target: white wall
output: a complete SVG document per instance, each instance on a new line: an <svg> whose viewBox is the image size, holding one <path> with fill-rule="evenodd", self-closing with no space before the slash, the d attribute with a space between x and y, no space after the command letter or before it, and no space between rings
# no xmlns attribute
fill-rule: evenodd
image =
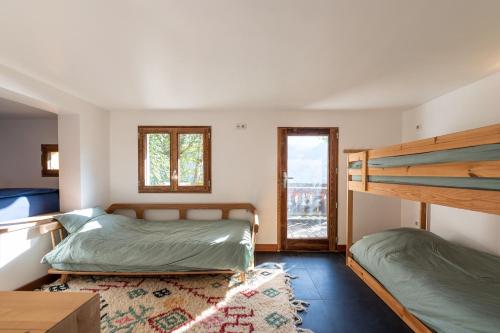
<svg viewBox="0 0 500 333"><path fill-rule="evenodd" d="M80 116L73 114L62 114L58 116L59 131L58 132L59 136L60 168L59 176L60 180L60 207L61 211L68 211L78 207L81 203L81 194L80 147Z"/></svg>
<svg viewBox="0 0 500 333"><path fill-rule="evenodd" d="M0 118L0 157L0 187L37 187L58 188L58 177L41 177L41 144L58 144L58 129L57 118L53 118Z"/></svg>
<svg viewBox="0 0 500 333"><path fill-rule="evenodd" d="M416 108L403 113L402 138L406 141L446 134L453 132L480 127L500 122L500 72L474 83L435 99ZM431 209L431 231L447 239L479 249L493 253L500 254L500 217L498 216L433 205ZM402 205L401 221L403 226L412 226L414 221L418 220L418 208L415 203L405 201ZM417 124L421 126L420 130L415 129Z"/></svg>
<svg viewBox="0 0 500 333"><path fill-rule="evenodd" d="M24 230L0 234L0 290L12 290L22 286L38 278L47 274L48 266L40 263L42 256L50 251L50 234L40 235L36 232Z"/></svg>
<svg viewBox="0 0 500 333"><path fill-rule="evenodd" d="M96 205L104 205L108 204L109 186L108 136L109 124L109 116L107 111L61 90L6 66L0 65L0 97L8 99L57 114L61 116L75 115L72 121L60 121L58 129L59 133L59 148L66 153L60 155L61 163L73 163L77 159L81 165L78 170L80 181L74 182L74 174L61 172L59 177L60 189L65 199L61 208L65 210ZM64 195L70 192L79 192L79 195ZM76 148L75 143L79 141L77 150L71 148ZM70 144L71 146L63 147Z"/></svg>
<svg viewBox="0 0 500 333"><path fill-rule="evenodd" d="M382 146L400 142L401 114L393 111L244 111L240 110L214 111L151 111L147 112L111 111L110 127L110 201L115 202L252 202L260 212L261 224L257 243L273 244L277 242L276 212L277 208L277 126L319 126L340 128L340 149ZM212 125L212 194L162 194L138 193L137 186L138 178L137 125ZM355 239L360 235L387 227L395 227L400 225L400 200L356 194L356 224L360 228L356 230ZM345 155L341 152L339 163L339 244L345 243L346 160ZM247 123L248 129L238 131L234 126L239 122Z"/></svg>
<svg viewBox="0 0 500 333"><path fill-rule="evenodd" d="M84 208L98 206L106 207L109 203L109 171L110 160L109 151L109 112L100 110L95 110L92 112L87 112L79 114L80 122L80 168L81 190L81 202L79 207Z"/></svg>
<svg viewBox="0 0 500 333"><path fill-rule="evenodd" d="M106 206L109 202L109 117L108 112L61 90L33 78L11 68L0 65L0 97L8 99L57 114L58 118L57 138L58 136L60 155L60 172L59 181L61 204L61 210L65 211L79 208L99 205ZM45 236L41 237L31 234L17 232L2 236L0 241L3 245L9 243L11 247L3 248L0 252L0 290L4 290L17 288L46 274L47 267L39 263L43 255L47 253L50 247L49 237Z"/></svg>

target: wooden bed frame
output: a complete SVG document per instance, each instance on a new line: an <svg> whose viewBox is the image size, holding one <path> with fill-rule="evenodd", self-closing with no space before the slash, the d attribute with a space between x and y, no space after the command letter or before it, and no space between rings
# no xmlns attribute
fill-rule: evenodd
<svg viewBox="0 0 500 333"><path fill-rule="evenodd" d="M422 333L433 332L429 328L413 315L400 303L369 273L353 258L350 248L353 242L353 192L362 192L395 197L420 202L420 229L427 229L427 204L435 204L500 215L500 191L488 190L481 190L417 185L405 185L369 182L368 177L377 175L394 176L475 177L500 178L500 161L483 161L430 164L400 167L382 168L368 167L367 160L375 158L397 156L439 151L488 144L500 143L500 124L475 129L401 144L379 149L368 150L352 149L343 151L348 154L347 227L346 264L415 332ZM349 163L361 161L362 165L361 169L349 169ZM352 181L352 175L361 176L361 181Z"/></svg>
<svg viewBox="0 0 500 333"><path fill-rule="evenodd" d="M220 210L222 214L222 219L228 219L229 215L232 210L245 210L253 214L252 231L252 242L255 249L255 238L259 228L259 219L256 208L251 203L191 203L187 204L167 203L152 203L140 204L119 203L110 205L106 210L107 213L112 213L118 210L135 210L136 218L140 219L144 218L144 212L147 210L177 210L179 213L179 219L186 219L189 210ZM113 275L136 276L180 275L209 274L231 274L238 273L231 270L208 270L204 271L166 272L103 272L81 271L65 271L49 268L48 274L60 274L62 283L66 283L71 275ZM65 235L63 226L59 222L55 221L40 226L40 234L50 233L53 249L61 241L63 240ZM240 272L240 279L243 283L246 279L246 272ZM252 268L254 263L252 259Z"/></svg>

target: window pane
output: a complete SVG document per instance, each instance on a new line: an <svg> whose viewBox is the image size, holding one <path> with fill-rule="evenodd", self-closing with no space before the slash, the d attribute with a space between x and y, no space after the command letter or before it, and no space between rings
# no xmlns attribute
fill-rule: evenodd
<svg viewBox="0 0 500 333"><path fill-rule="evenodd" d="M150 186L170 186L170 135L165 133L159 134L146 134L146 148L145 171L145 185Z"/></svg>
<svg viewBox="0 0 500 333"><path fill-rule="evenodd" d="M327 226L328 193L328 173L329 171L328 136L312 135L303 135L299 136L288 136L287 158L287 221L287 234L289 239L310 238L319 238L324 239L328 238Z"/></svg>
<svg viewBox="0 0 500 333"><path fill-rule="evenodd" d="M57 152L49 152L48 156L47 167L48 170L58 170L59 168L59 153Z"/></svg>
<svg viewBox="0 0 500 333"><path fill-rule="evenodd" d="M204 185L203 150L203 134L179 134L179 186L202 186Z"/></svg>

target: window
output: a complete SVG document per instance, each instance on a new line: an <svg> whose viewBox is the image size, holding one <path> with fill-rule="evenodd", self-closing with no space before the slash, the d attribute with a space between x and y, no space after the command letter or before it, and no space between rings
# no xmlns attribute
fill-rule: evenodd
<svg viewBox="0 0 500 333"><path fill-rule="evenodd" d="M42 177L59 177L59 159L58 144L41 144L41 155L42 173Z"/></svg>
<svg viewBox="0 0 500 333"><path fill-rule="evenodd" d="M207 193L211 192L211 128L199 126L195 127L145 126L138 126L139 188L139 193L182 192L190 192Z"/></svg>

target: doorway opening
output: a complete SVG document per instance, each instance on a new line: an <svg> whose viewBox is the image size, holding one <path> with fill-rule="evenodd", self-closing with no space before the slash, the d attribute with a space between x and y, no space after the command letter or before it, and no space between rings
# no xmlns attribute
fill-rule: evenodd
<svg viewBox="0 0 500 333"><path fill-rule="evenodd" d="M319 128L287 127L278 129L278 224L279 244L280 250L312 250L335 251L337 246L337 185L338 163L338 128Z"/></svg>

